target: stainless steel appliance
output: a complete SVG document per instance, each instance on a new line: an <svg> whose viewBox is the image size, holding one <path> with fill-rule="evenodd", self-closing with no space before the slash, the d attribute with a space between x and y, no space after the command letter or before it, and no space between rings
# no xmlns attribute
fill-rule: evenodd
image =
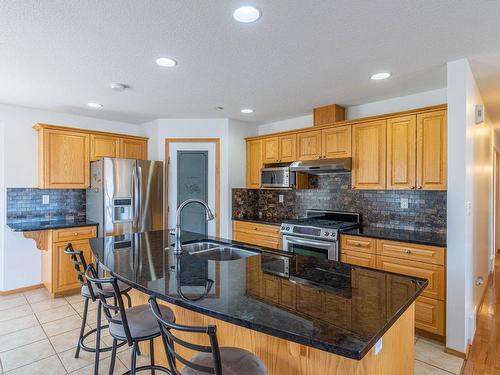
<svg viewBox="0 0 500 375"><path fill-rule="evenodd" d="M261 168L261 187L268 188L291 188L295 186L296 182L296 177L295 172L291 172L288 166L277 167Z"/></svg>
<svg viewBox="0 0 500 375"><path fill-rule="evenodd" d="M302 172L310 174L331 174L346 173L350 173L352 168L352 160L349 156L348 158L324 159L304 161L297 161L291 164L289 167L291 173L296 172Z"/></svg>
<svg viewBox="0 0 500 375"><path fill-rule="evenodd" d="M288 278L290 275L290 271L291 261L294 259L290 256L276 253L266 252L265 251L261 253L261 267L262 271L268 273Z"/></svg>
<svg viewBox="0 0 500 375"><path fill-rule="evenodd" d="M86 215L87 219L98 222L98 235L102 236L158 230L163 229L163 162L157 161L111 158L105 158L91 163L91 184L86 193Z"/></svg>
<svg viewBox="0 0 500 375"><path fill-rule="evenodd" d="M354 228L359 226L359 213L333 211L313 210L307 210L306 214L306 218L284 222L281 226L281 231L283 250L293 253L308 256L312 256L320 259L339 260L339 247L338 243L339 231L346 229Z"/></svg>

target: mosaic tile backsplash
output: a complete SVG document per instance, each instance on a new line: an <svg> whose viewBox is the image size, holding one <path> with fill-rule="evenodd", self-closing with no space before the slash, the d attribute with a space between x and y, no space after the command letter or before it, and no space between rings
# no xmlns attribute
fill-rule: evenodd
<svg viewBox="0 0 500 375"><path fill-rule="evenodd" d="M7 188L7 222L15 222L29 220L63 218L71 217L78 218L84 218L86 214L85 207L86 196L85 190L75 189L47 189L25 188ZM49 195L49 204L42 204L42 195Z"/></svg>
<svg viewBox="0 0 500 375"><path fill-rule="evenodd" d="M234 219L243 218L255 218L273 220L304 217L307 209L320 209L359 212L362 218L362 225L377 226L396 229L430 231L442 233L446 233L446 192L434 191L384 191L352 190L351 185L351 174L338 174L335 175L311 176L312 189L300 190L266 190L237 188L232 191L232 215ZM400 208L400 198L408 198L408 209ZM279 194L284 194L284 203L279 203Z"/></svg>

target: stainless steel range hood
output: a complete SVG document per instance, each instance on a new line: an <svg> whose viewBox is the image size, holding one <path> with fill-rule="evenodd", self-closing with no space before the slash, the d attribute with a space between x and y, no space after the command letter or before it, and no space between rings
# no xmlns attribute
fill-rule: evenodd
<svg viewBox="0 0 500 375"><path fill-rule="evenodd" d="M352 158L339 158L337 159L323 159L307 161L296 161L290 165L290 171L301 172L311 174L326 174L347 173L351 172Z"/></svg>

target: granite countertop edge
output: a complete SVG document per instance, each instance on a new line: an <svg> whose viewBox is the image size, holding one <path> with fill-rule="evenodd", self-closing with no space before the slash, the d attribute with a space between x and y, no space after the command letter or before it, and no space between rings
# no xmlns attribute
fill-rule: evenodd
<svg viewBox="0 0 500 375"><path fill-rule="evenodd" d="M54 220L30 220L6 223L6 226L14 232L22 232L37 231L57 229L73 228L77 227L98 226L99 223L88 220Z"/></svg>

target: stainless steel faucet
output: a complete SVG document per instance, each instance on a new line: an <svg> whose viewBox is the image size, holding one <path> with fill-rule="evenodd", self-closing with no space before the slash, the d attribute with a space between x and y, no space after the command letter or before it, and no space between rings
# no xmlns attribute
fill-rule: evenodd
<svg viewBox="0 0 500 375"><path fill-rule="evenodd" d="M214 216L212 212L207 203L202 200L198 199L189 199L180 204L177 210L176 217L175 243L174 250L174 254L182 254L181 237L181 213L184 207L191 203L198 203L204 206L206 213L206 217L208 222L214 219Z"/></svg>

